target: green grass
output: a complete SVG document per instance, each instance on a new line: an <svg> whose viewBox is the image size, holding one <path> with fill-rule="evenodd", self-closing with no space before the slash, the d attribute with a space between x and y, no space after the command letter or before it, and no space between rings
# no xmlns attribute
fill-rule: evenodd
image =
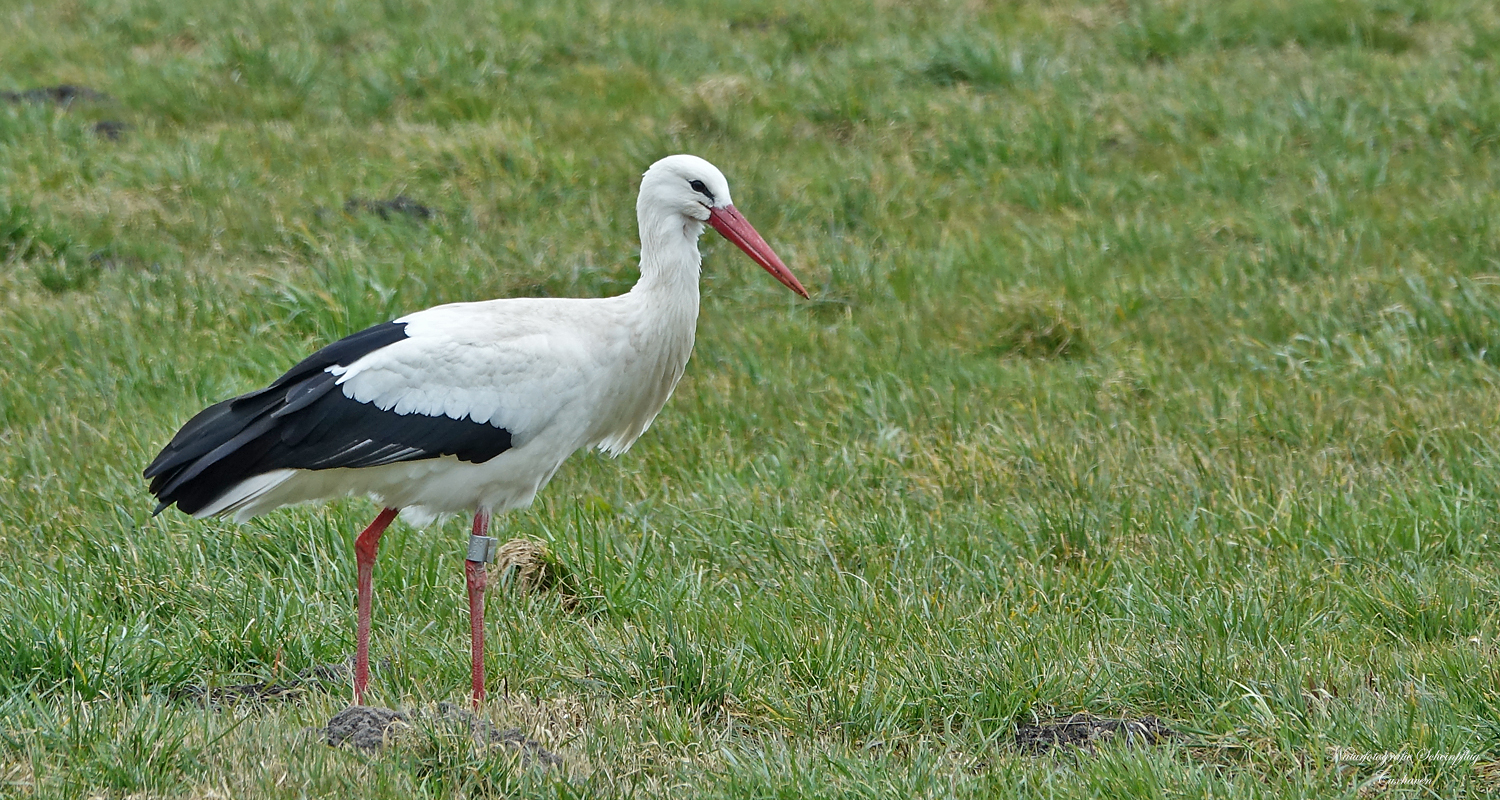
<svg viewBox="0 0 1500 800"><path fill-rule="evenodd" d="M1187 0L908 4L737 3L669 4L79 0L0 6L0 91L78 83L110 97L67 107L0 103L0 797L1097 797L1480 797L1500 777L1500 12L1481 0ZM302 734L344 706L343 693L215 711L182 699L182 688L282 679L352 652L353 536L375 510L362 500L281 511L242 526L150 514L140 468L203 405L264 383L311 349L361 327L439 302L516 294L606 296L635 280L634 181L654 158L685 150L721 165L742 208L815 294L800 302L720 239L707 237L699 347L681 387L650 433L621 460L576 456L531 511L505 519L502 535L546 540L584 597L496 595L490 605L492 720L522 727L569 762L540 774L445 738L426 739L374 758L328 748ZM461 522L389 534L376 573L375 700L391 706L463 699L467 682ZM1185 736L1163 747L1037 758L1009 746L1017 725L1074 713L1162 717ZM345 200L403 194L435 210L424 222L345 211ZM1337 750L1413 755L1387 767L1338 761ZM100 119L129 125L119 142L92 133Z"/></svg>

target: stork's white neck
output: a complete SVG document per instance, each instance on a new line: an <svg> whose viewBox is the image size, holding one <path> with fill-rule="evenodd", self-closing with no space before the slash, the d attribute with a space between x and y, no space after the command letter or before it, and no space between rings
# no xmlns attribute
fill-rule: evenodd
<svg viewBox="0 0 1500 800"><path fill-rule="evenodd" d="M676 365L668 370L679 375L691 352L699 308L699 276L702 262L697 243L705 224L675 211L665 211L658 204L640 203L637 208L641 239L640 279L629 294L639 310L638 318L641 328L667 363Z"/></svg>
<svg viewBox="0 0 1500 800"><path fill-rule="evenodd" d="M698 240L704 229L703 223L672 211L663 213L659 207L638 207L638 222L641 241L641 277L634 291L643 291L658 295L670 295L681 301L690 296L696 313L701 257L698 247Z"/></svg>
<svg viewBox="0 0 1500 800"><path fill-rule="evenodd" d="M641 240L641 278L623 298L629 334L622 360L616 363L620 384L612 393L615 399L608 414L598 419L587 440L614 454L622 452L647 429L671 394L684 371L692 351L699 305L698 277L701 260L696 243L704 225L675 213L660 214L638 209Z"/></svg>

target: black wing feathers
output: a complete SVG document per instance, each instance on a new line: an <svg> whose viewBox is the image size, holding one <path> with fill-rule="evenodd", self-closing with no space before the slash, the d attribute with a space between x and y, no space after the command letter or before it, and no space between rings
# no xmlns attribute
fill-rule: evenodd
<svg viewBox="0 0 1500 800"><path fill-rule="evenodd" d="M143 473L151 480L150 491L161 501L156 513L175 503L185 512L196 513L242 480L277 469L322 469L364 467L451 455L468 462L483 463L511 447L511 432L486 423L417 414L399 414L348 398L337 386L337 377L325 371L330 365L346 366L372 352L406 338L404 323L385 323L360 332L325 347L302 361L266 388L212 405L189 420Z"/></svg>

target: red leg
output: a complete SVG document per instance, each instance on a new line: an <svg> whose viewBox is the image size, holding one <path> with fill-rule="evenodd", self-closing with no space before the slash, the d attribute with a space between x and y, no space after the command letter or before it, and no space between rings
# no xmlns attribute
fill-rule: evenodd
<svg viewBox="0 0 1500 800"><path fill-rule="evenodd" d="M486 569L484 561L465 560L465 570L471 625L471 654L472 704L477 710L485 696L485 679L483 658L484 648L484 593L486 581ZM490 519L488 511L480 510L475 514L472 531L474 536L486 536Z"/></svg>
<svg viewBox="0 0 1500 800"><path fill-rule="evenodd" d="M384 508L375 519L357 538L355 544L357 564L357 631L354 673L354 705L360 705L369 679L368 654L371 619L372 586L373 568L380 539L384 531L397 515L398 509Z"/></svg>

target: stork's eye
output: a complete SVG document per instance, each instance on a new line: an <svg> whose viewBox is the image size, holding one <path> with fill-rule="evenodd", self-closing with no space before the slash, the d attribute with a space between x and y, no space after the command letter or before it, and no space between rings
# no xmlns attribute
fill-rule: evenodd
<svg viewBox="0 0 1500 800"><path fill-rule="evenodd" d="M708 198L710 202L714 202L714 196L707 188L703 182L699 180L692 180L689 184L692 189Z"/></svg>

